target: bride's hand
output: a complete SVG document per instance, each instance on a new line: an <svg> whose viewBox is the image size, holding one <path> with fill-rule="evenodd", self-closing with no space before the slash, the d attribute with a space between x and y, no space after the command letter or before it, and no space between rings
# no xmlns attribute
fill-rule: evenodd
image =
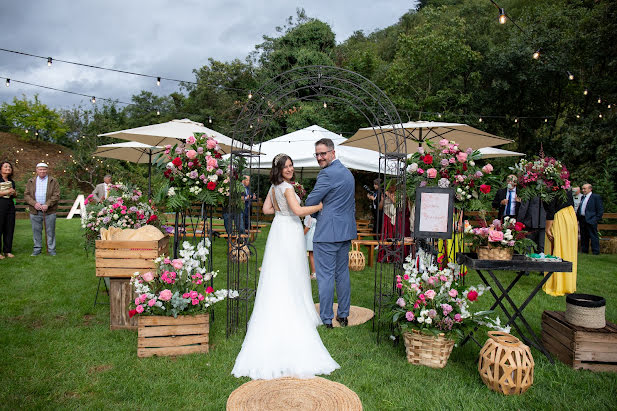
<svg viewBox="0 0 617 411"><path fill-rule="evenodd" d="M318 209L321 211L323 208L323 204L321 201L318 205Z"/></svg>

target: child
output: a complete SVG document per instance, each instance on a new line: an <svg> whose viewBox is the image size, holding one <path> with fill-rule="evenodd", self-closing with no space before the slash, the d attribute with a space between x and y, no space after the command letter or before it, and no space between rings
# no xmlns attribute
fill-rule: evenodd
<svg viewBox="0 0 617 411"><path fill-rule="evenodd" d="M304 231L306 243L306 247L309 254L309 259L311 270L310 279L315 280L316 279L315 266L313 250L313 238L315 230L317 220L309 215L304 217Z"/></svg>

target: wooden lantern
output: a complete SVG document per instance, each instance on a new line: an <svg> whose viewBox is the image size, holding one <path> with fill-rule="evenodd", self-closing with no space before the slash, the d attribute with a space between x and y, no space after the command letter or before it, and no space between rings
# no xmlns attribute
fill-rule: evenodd
<svg viewBox="0 0 617 411"><path fill-rule="evenodd" d="M245 263L249 260L250 253L249 247L246 244L242 245L238 243L231 243L230 246L230 257L232 261L241 263Z"/></svg>
<svg viewBox="0 0 617 411"><path fill-rule="evenodd" d="M366 267L366 262L364 254L359 250L359 244L355 243L352 243L352 248L349 254L349 269L353 271L361 271Z"/></svg>
<svg viewBox="0 0 617 411"><path fill-rule="evenodd" d="M533 383L534 361L529 348L518 339L511 335L503 332L493 331L489 331L489 336L479 355L478 369L482 380L490 389L508 395L524 393Z"/></svg>

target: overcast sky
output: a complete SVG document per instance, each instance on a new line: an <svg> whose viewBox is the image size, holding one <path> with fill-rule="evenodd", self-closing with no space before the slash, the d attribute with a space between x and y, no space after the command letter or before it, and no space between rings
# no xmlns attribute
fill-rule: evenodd
<svg viewBox="0 0 617 411"><path fill-rule="evenodd" d="M224 62L237 58L243 60L262 40L263 35L276 35L275 27L283 25L288 17L296 14L296 8L303 7L309 17L315 17L329 24L335 33L337 43L344 41L357 29L367 33L394 24L405 12L414 7L415 1L373 0L313 0L305 2L278 0L261 1L257 0L147 0L0 0L0 48L14 50L71 61L184 80L194 80L193 70L206 64L210 57ZM166 95L177 89L177 84L167 82L158 87L155 80L55 62L49 68L44 60L0 51L0 76L98 97L107 97L130 103L132 95L144 89L160 95ZM7 89L3 78L0 84L0 103L25 95L32 98L37 92L43 103L55 108L69 108L73 106L91 104L88 98L13 83Z"/></svg>

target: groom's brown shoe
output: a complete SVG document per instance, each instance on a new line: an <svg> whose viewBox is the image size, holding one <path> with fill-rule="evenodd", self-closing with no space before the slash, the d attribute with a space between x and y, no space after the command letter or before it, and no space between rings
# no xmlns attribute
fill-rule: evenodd
<svg viewBox="0 0 617 411"><path fill-rule="evenodd" d="M346 327L348 324L348 318L346 317L344 318L336 317L336 319L339 323L341 327Z"/></svg>

